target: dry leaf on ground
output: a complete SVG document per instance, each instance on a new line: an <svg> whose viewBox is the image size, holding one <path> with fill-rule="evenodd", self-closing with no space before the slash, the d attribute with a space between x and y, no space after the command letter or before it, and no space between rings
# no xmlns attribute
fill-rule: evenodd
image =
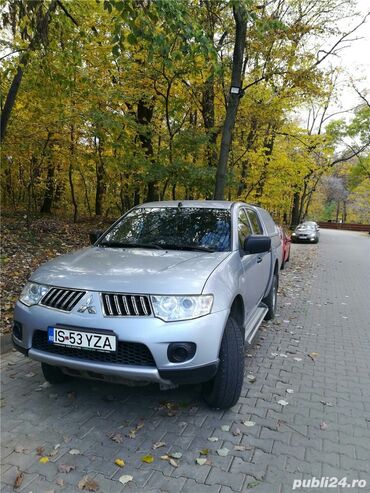
<svg viewBox="0 0 370 493"><path fill-rule="evenodd" d="M22 484L23 482L24 476L23 472L20 472L16 477L14 483L14 487L15 489L19 488Z"/></svg>
<svg viewBox="0 0 370 493"><path fill-rule="evenodd" d="M123 475L119 478L119 482L123 484L124 485L133 480L133 476L129 475Z"/></svg>
<svg viewBox="0 0 370 493"><path fill-rule="evenodd" d="M98 483L91 478L90 479L88 475L86 475L79 481L77 486L80 490L84 490L94 492L98 491L99 487Z"/></svg>
<svg viewBox="0 0 370 493"><path fill-rule="evenodd" d="M75 469L75 467L74 465L66 464L60 464L58 467L58 471L61 473L68 473Z"/></svg>

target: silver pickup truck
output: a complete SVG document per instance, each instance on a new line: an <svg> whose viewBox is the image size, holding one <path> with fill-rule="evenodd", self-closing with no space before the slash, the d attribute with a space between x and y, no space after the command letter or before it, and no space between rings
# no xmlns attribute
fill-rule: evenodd
<svg viewBox="0 0 370 493"><path fill-rule="evenodd" d="M54 385L74 376L128 383L133 381L156 382L164 388L187 383L202 383L202 396L211 407L227 408L239 401L244 373L244 346L251 343L263 319L272 319L275 314L281 254L281 240L276 226L270 215L263 209L240 202L212 201L169 201L148 203L135 207L119 219L105 233L97 232L90 235L93 245L77 252L61 256L43 265L32 274L16 305L14 316L13 341L18 350L41 363L45 379Z"/></svg>

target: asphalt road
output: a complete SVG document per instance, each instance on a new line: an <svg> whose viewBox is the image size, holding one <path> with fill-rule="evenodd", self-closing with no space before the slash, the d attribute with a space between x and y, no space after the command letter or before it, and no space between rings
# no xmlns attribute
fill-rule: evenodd
<svg viewBox="0 0 370 493"><path fill-rule="evenodd" d="M226 493L236 492L283 493L295 491L308 492L344 491L351 492L370 491L370 237L362 233L322 230L319 245L293 244L290 264L281 274L278 316L273 322L264 323L253 347L246 351L246 374L255 377L253 384L246 377L240 402L227 412L209 410L199 398L199 389L194 387L162 392L155 386L132 388L78 380L56 387L45 386L38 364L14 352L7 353L2 360L2 493L17 491L40 493L81 491L77 484L88 474L90 486L105 493L133 491L137 492ZM299 487L299 482L314 477L367 481L366 487L341 488ZM176 467L160 457L168 453L181 454ZM122 475L131 475L134 479L125 486L118 481ZM18 474L23 474L20 486L13 491L14 482ZM126 464L122 469L115 464L116 458L122 458ZM207 458L207 464L196 465L195 458ZM141 462L145 455L153 456L153 463ZM160 441L166 444L153 451L153 444ZM66 465L72 466L70 472L61 472ZM46 463L40 463L40 456L49 458ZM218 441L209 441L208 437L216 437Z"/></svg>

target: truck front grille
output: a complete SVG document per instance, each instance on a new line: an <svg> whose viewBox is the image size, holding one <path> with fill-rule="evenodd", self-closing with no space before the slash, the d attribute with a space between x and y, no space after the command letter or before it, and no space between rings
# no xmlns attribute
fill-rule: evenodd
<svg viewBox="0 0 370 493"><path fill-rule="evenodd" d="M50 353L79 359L89 361L112 363L127 365L155 367L155 361L150 351L146 345L139 343L117 341L117 352L101 352L72 347L64 347L48 343L47 331L36 330L33 335L32 346L35 349Z"/></svg>
<svg viewBox="0 0 370 493"><path fill-rule="evenodd" d="M52 288L41 300L40 304L48 307L55 308L65 311L71 311L86 293L85 291L76 290L61 288Z"/></svg>
<svg viewBox="0 0 370 493"><path fill-rule="evenodd" d="M142 295L133 295L114 293L101 293L105 316L149 316L152 314L151 307L148 296Z"/></svg>

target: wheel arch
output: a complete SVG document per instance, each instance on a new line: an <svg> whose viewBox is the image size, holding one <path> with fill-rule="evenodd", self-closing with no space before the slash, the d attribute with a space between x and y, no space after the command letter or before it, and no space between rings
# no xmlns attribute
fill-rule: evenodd
<svg viewBox="0 0 370 493"><path fill-rule="evenodd" d="M239 293L234 299L231 306L230 311L230 315L237 323L237 324L241 331L244 341L245 333L244 321L245 319L245 309L244 302L242 297Z"/></svg>

